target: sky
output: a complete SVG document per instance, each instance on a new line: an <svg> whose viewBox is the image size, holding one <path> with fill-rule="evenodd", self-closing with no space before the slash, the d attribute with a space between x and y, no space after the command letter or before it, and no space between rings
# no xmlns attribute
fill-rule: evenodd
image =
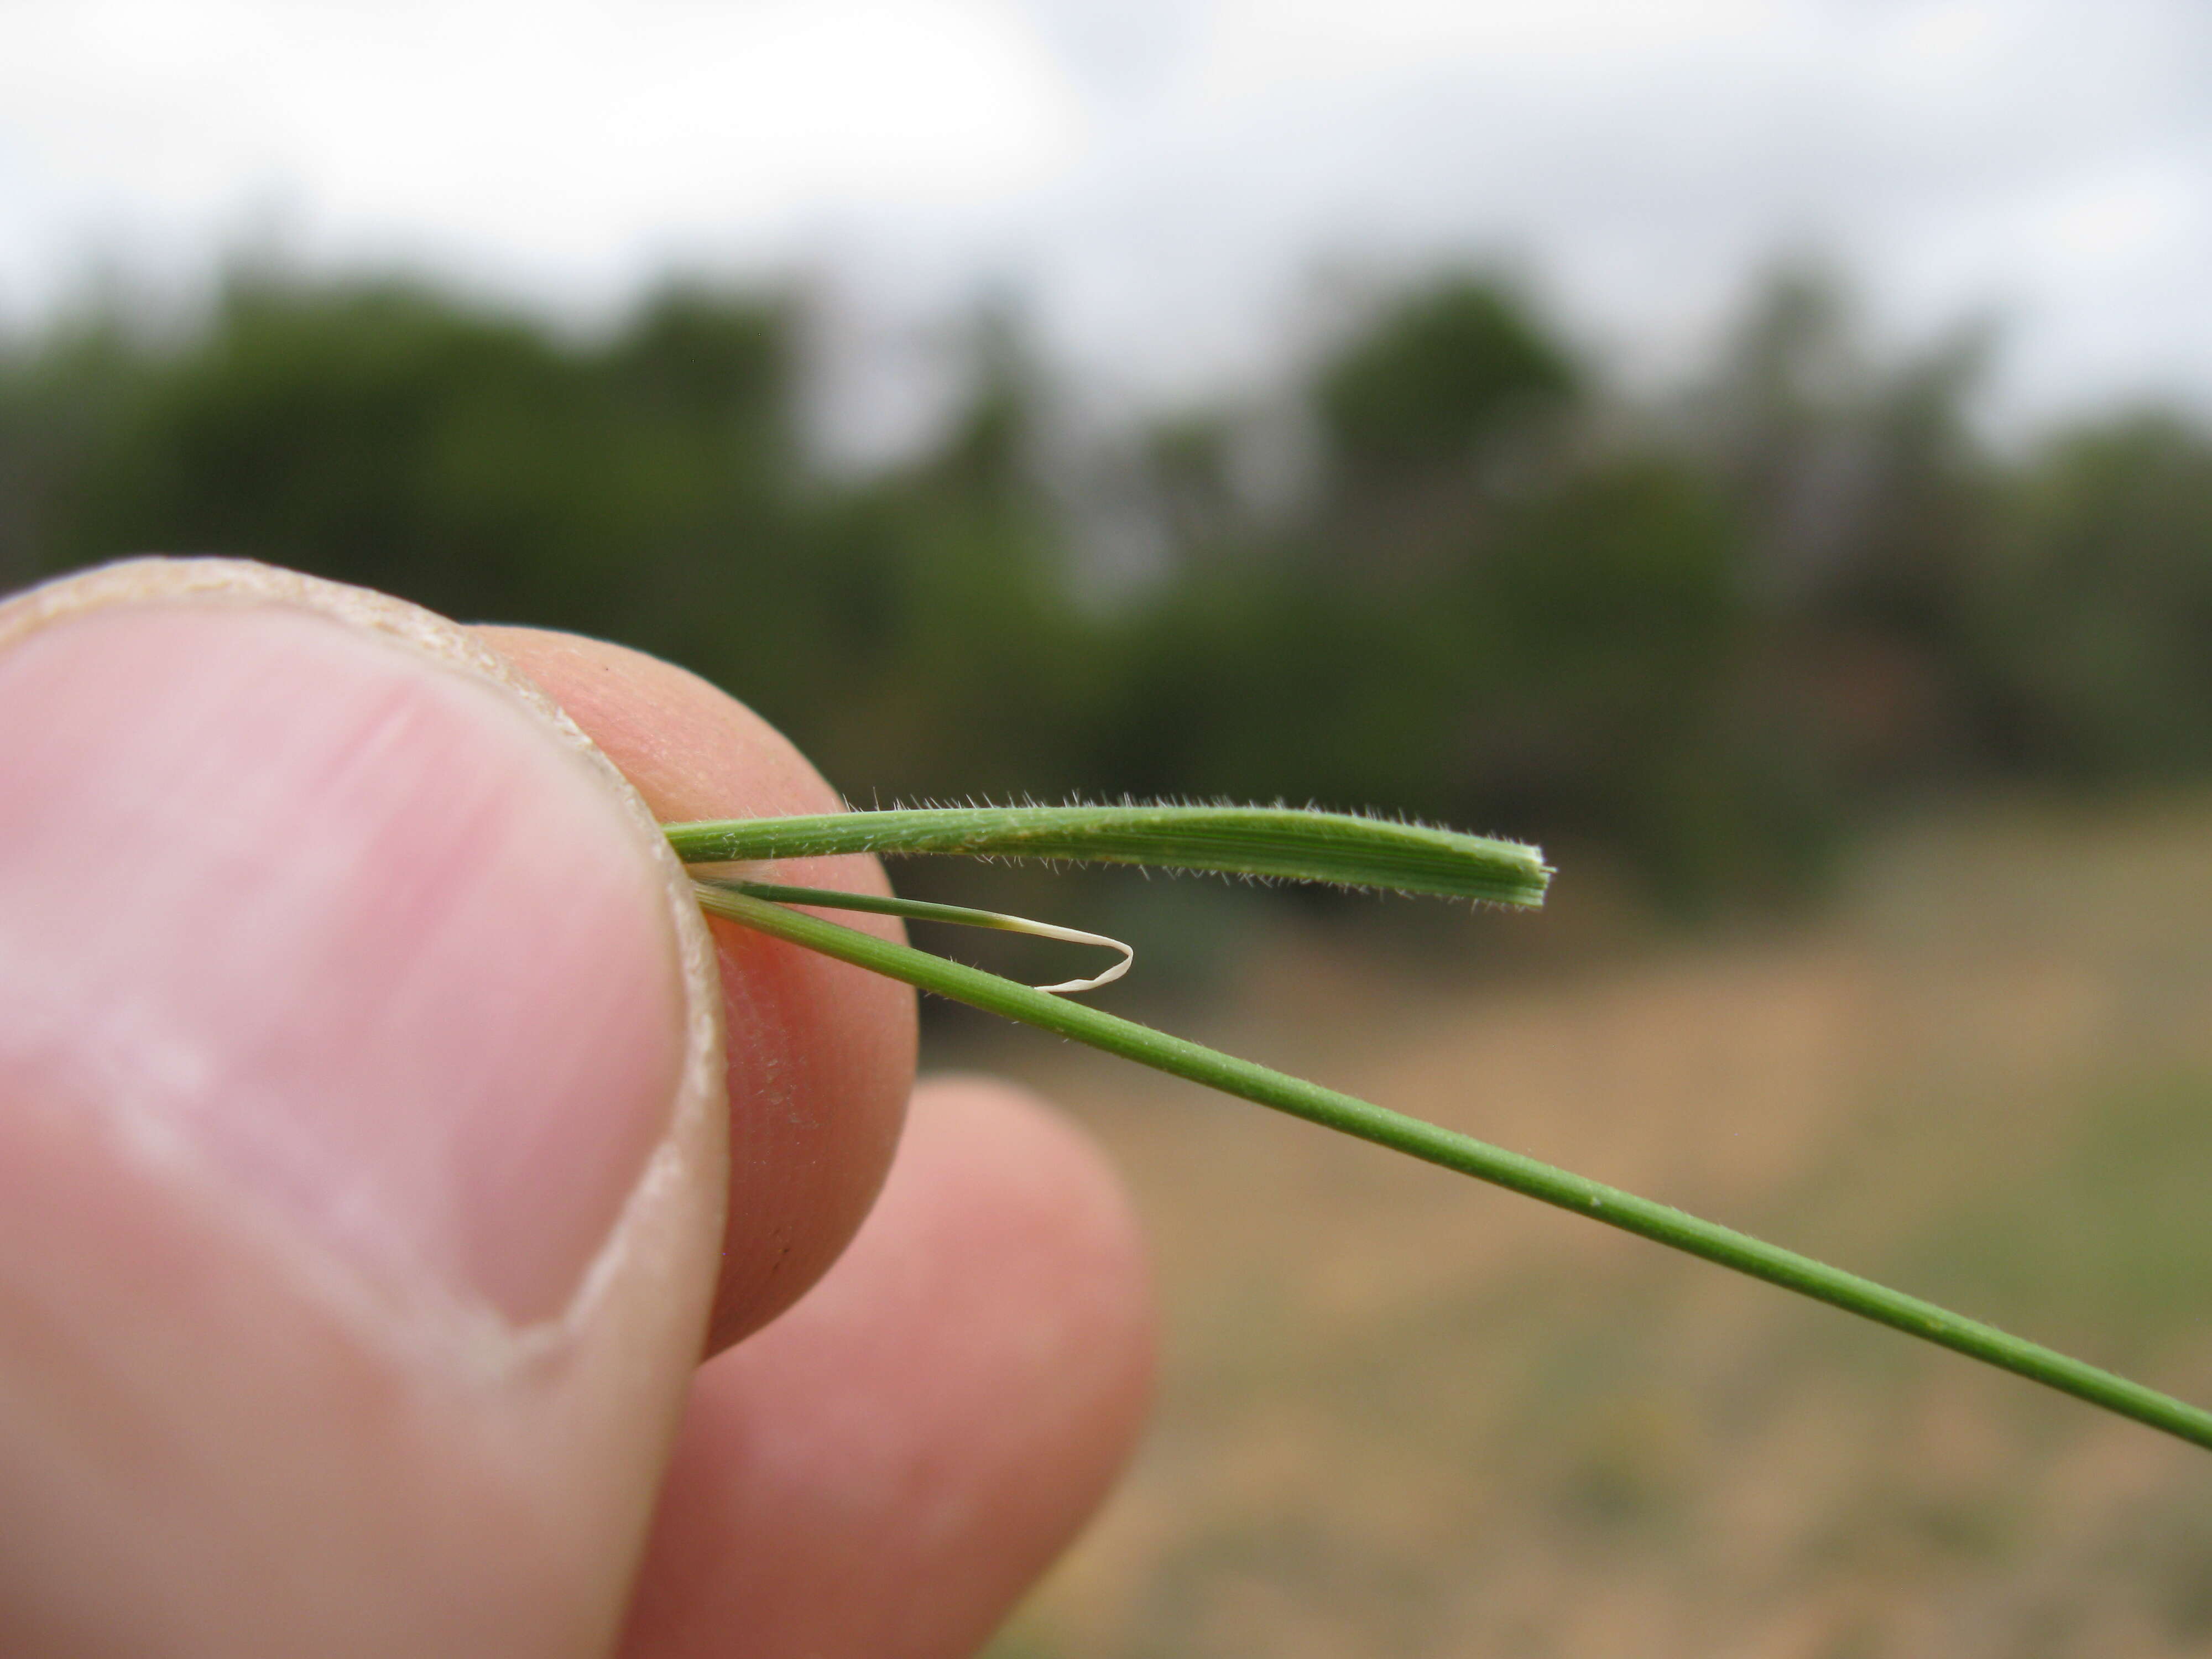
<svg viewBox="0 0 2212 1659"><path fill-rule="evenodd" d="M1019 301L1048 350L1113 398L1159 405L1219 395L1267 373L1350 295L1449 263L1518 272L1594 351L1655 378L1690 362L1777 259L1820 257L1850 274L1885 337L1903 343L1985 318L2005 342L1991 396L2006 417L2031 422L2148 395L2212 404L2212 9L2201 0L0 0L0 321L31 325L102 284L187 299L245 253L329 269L407 267L586 323L608 318L669 275L805 277L843 323L855 406L896 403L895 362L982 295Z"/></svg>

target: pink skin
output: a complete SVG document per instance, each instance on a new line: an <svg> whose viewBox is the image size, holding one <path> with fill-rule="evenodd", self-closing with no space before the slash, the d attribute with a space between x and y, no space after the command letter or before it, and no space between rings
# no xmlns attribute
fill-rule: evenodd
<svg viewBox="0 0 2212 1659"><path fill-rule="evenodd" d="M1130 1213L1116 1183L1073 1127L1029 1095L981 1079L925 1081L886 1189L848 1254L789 1316L702 1369L692 1394L623 1650L627 1659L702 1659L738 1650L764 1659L823 1655L954 1656L972 1652L1103 1498L1139 1424L1152 1337Z"/></svg>
<svg viewBox="0 0 2212 1659"><path fill-rule="evenodd" d="M731 1183L724 1260L708 1351L716 1351L773 1318L821 1274L858 1227L888 1168L914 1078L915 999L905 987L720 921L711 923L721 971L730 1041ZM654 659L603 642L525 629L488 628L478 634L552 696L625 775L661 822L841 811L838 796L779 732L707 682ZM790 884L887 893L890 884L874 859L787 860L776 866ZM838 920L893 938L902 937L896 919L842 914Z"/></svg>
<svg viewBox="0 0 2212 1659"><path fill-rule="evenodd" d="M1152 1327L1139 1240L1115 1180L1082 1137L1032 1099L978 1080L926 1085L899 1139L912 1068L912 1002L901 988L732 929L708 944L637 799L459 630L338 591L237 566L145 564L0 607L0 1653L43 1654L952 1655L971 1650L1096 1503L1134 1437L1149 1376ZM666 665L584 640L490 629L484 635L591 733L661 817L821 809L835 800L790 747L738 704ZM882 881L851 859L788 872L817 885ZM701 1369L698 1354L760 1331Z"/></svg>

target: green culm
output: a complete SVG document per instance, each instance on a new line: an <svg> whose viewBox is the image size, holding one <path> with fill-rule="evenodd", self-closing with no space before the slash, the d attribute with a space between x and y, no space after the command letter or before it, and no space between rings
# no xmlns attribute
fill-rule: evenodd
<svg viewBox="0 0 2212 1659"><path fill-rule="evenodd" d="M1066 999L1117 976L1128 962L1127 948L1107 939L989 912L769 884L744 875L706 875L694 881L702 906L711 914L937 994L1423 1159L1784 1287L2021 1376L2211 1450L2212 1413L1918 1298L1668 1206ZM1535 848L1376 817L1284 808L1164 804L1146 805L961 806L665 825L670 842L687 865L709 866L836 854L940 854L1109 862L1381 889L1519 906L1540 905L1552 872ZM848 908L1031 933L1121 950L1122 962L1094 979L1037 988L821 919L793 905Z"/></svg>

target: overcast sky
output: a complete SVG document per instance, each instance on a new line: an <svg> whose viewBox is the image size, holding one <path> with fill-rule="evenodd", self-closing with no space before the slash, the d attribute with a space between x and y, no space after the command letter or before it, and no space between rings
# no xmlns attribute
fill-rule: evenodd
<svg viewBox="0 0 2212 1659"><path fill-rule="evenodd" d="M1583 337L1645 368L1682 359L1778 252L1820 249L1855 273L1893 337L1986 313L2008 325L2003 405L2030 416L2148 391L2212 404L2212 8L2207 0L0 0L0 318L37 319L102 271L185 293L228 251L256 246L314 264L409 264L581 317L604 316L667 270L811 273L879 333L950 310L985 286L1024 295L1052 348L1127 395L1181 398L1236 382L1316 310L1316 270L1373 275L1460 258L1506 260L1539 281Z"/></svg>

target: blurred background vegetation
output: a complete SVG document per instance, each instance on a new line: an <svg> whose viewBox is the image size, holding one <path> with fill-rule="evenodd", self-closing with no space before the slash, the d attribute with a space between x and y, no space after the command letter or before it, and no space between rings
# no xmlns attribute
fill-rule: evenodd
<svg viewBox="0 0 2212 1659"><path fill-rule="evenodd" d="M1536 294L1470 270L1380 293L1327 340L1286 356L1273 393L1117 432L1083 428L1080 395L1028 349L1014 313L984 313L965 335L965 402L924 452L865 476L817 465L808 430L814 323L805 293L671 289L598 338L408 283L240 275L196 320L155 326L119 307L83 313L0 347L0 580L12 586L140 550L248 555L392 591L462 618L526 621L617 638L678 660L746 698L792 735L850 797L1198 795L1389 807L1610 859L1667 904L1697 911L1816 888L1853 825L1901 799L1989 782L2095 786L2197 775L2212 763L2212 434L2173 413L2136 409L1997 447L1969 418L1990 343L1972 331L1887 357L1863 345L1841 283L1800 269L1759 289L1717 358L1665 396L1624 389Z"/></svg>
<svg viewBox="0 0 2212 1659"><path fill-rule="evenodd" d="M1995 441L1972 417L1993 342L1971 329L1907 353L1869 348L1838 281L1785 270L1759 289L1714 359L1663 393L1623 385L1535 292L1465 268L1376 295L1243 399L1113 428L1025 342L1018 312L983 309L962 336L963 398L928 445L872 472L825 465L812 437L821 321L806 292L671 289L613 330L586 336L414 283L243 275L189 321L95 308L0 346L0 584L143 550L245 554L402 593L451 615L582 629L672 657L759 707L855 801L972 795L1222 795L1401 810L1543 842L1566 872L1540 923L1224 889L909 865L901 885L1114 927L1150 948L1128 997L1177 1000L1163 1024L1868 1269L2200 1399L2212 1396L2203 1193L2212 1091L2212 433L2151 406ZM2212 1641L2212 1517L2198 1455L2020 1383L1417 1166L1049 1044L1006 1042L939 1017L933 1053L1024 1073L1079 1112L1126 1169L1159 1249L1169 1343L1159 1425L1105 1518L1001 1638L1004 1659L1336 1655L2170 1655Z"/></svg>

